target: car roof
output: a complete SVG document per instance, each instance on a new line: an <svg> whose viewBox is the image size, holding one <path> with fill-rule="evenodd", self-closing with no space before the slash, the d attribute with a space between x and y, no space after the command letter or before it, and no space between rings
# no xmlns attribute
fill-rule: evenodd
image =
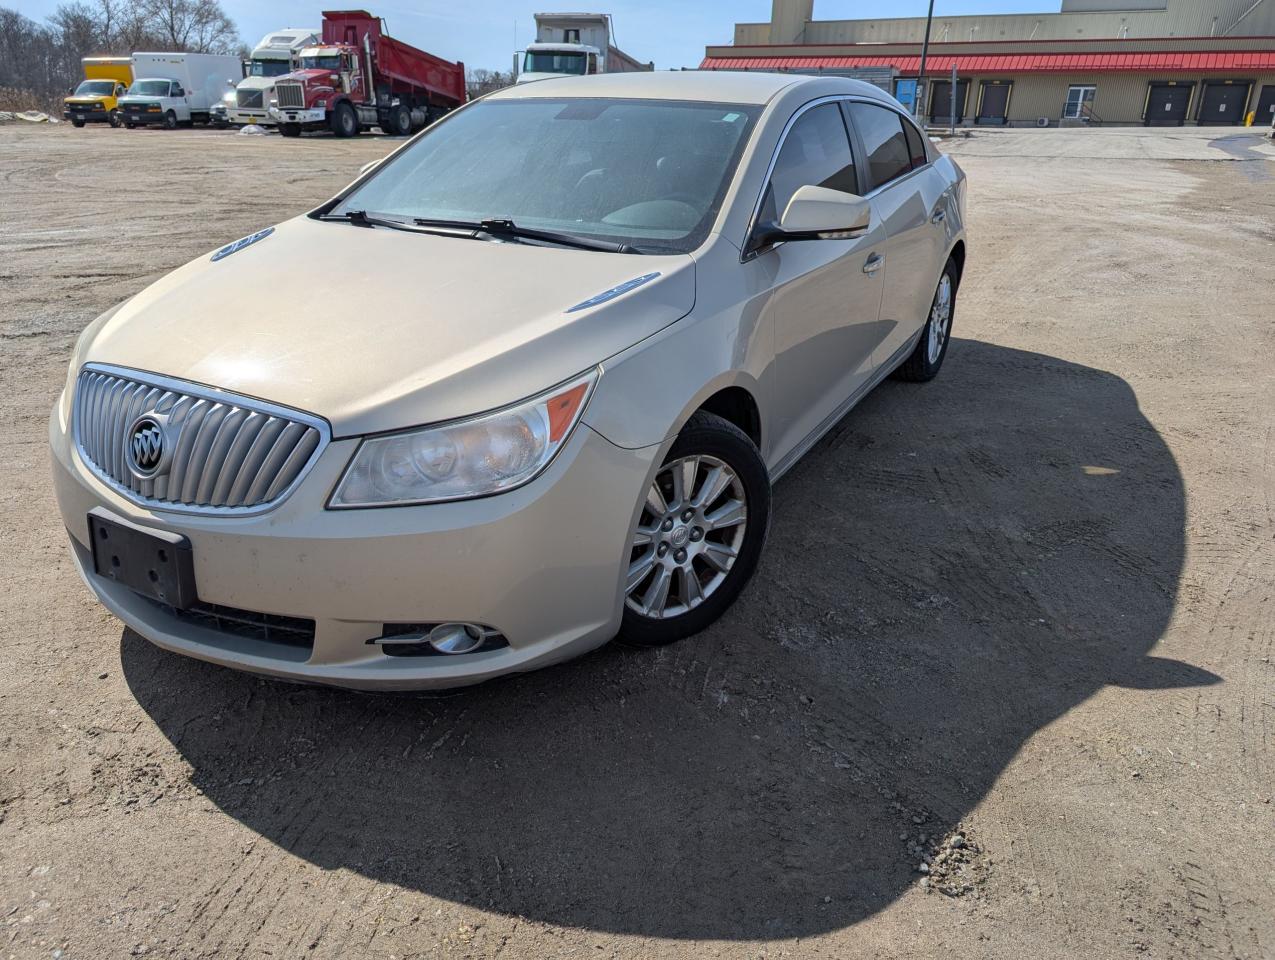
<svg viewBox="0 0 1275 960"><path fill-rule="evenodd" d="M783 90L800 85L809 85L813 95L853 94L884 100L890 99L880 88L868 83L848 78L756 71L688 71L640 71L580 77L551 78L527 82L505 88L490 95L490 99L509 99L563 97L598 97L632 99L659 99L764 105Z"/></svg>

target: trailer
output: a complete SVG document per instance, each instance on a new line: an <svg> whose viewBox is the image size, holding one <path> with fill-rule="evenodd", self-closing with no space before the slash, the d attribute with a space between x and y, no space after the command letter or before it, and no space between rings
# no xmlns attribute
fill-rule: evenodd
<svg viewBox="0 0 1275 960"><path fill-rule="evenodd" d="M389 36L382 19L362 10L323 12L322 43L300 51L301 69L275 80L276 105L272 113L282 135L296 138L304 131L330 129L338 136L349 137L375 126L390 134L408 135L465 102L464 64L445 60Z"/></svg>

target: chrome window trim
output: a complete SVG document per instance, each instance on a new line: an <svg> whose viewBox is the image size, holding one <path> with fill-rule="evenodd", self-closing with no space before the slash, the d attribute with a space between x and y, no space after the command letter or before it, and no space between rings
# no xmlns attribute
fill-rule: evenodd
<svg viewBox="0 0 1275 960"><path fill-rule="evenodd" d="M275 509L284 503L303 482L327 448L332 438L332 430L328 421L314 414L203 384L117 365L92 362L84 364L76 373L70 407L73 442L76 455L89 475L128 501L152 511L215 517L244 517L258 515ZM139 496L136 492L115 480L89 459L82 444L80 420L76 415L76 398L82 377L86 370L217 403L227 403L243 409L296 422L315 429L319 435L318 443L294 480L269 502L246 507L233 507L189 505Z"/></svg>
<svg viewBox="0 0 1275 960"><path fill-rule="evenodd" d="M907 115L889 104L873 98L855 94L834 94L814 99L800 106L786 122L767 166L742 242L739 246L741 264L758 256L760 251L747 252L750 239L756 227L762 204L780 153L795 122L810 109L828 103L859 102L883 108L899 115L904 122L913 122ZM927 162L920 167L913 168L905 174L879 186L863 195L863 199L872 200L877 194L930 167L935 161L931 155L932 145L923 128L913 123L919 131L926 148ZM847 136L857 171L861 158L855 155L857 146L857 131L851 131L848 118L843 115L843 122L847 124ZM782 241L769 248L774 249L782 245Z"/></svg>

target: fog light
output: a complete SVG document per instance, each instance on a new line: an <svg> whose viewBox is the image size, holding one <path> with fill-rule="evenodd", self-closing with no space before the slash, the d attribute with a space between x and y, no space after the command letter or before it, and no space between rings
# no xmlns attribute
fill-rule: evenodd
<svg viewBox="0 0 1275 960"><path fill-rule="evenodd" d="M481 628L471 624L445 623L434 628L429 634L429 643L437 651L444 654L464 654L476 650L484 642L484 634Z"/></svg>

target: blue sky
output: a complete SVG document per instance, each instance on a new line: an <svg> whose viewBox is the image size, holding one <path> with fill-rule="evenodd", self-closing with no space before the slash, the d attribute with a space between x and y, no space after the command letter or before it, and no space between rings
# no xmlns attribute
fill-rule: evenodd
<svg viewBox="0 0 1275 960"><path fill-rule="evenodd" d="M337 9L363 6L386 19L390 34L445 58L464 61L468 67L508 70L516 44L525 45L533 33L533 12L547 10L586 9L612 13L619 47L640 60L654 60L657 68L698 66L706 44L730 43L734 22L766 21L770 16L771 0L562 0L556 3L551 0L472 0L468 4L438 0L363 0L359 3L347 2L330 5ZM238 25L243 40L250 45L270 31L284 26L318 27L323 4L314 0L222 0L223 6ZM816 19L838 19L924 15L928 0L895 0L887 4L862 0L815 0ZM1058 11L1060 0L936 0L936 15ZM0 5L12 8L35 20L45 20L60 0L0 0Z"/></svg>

